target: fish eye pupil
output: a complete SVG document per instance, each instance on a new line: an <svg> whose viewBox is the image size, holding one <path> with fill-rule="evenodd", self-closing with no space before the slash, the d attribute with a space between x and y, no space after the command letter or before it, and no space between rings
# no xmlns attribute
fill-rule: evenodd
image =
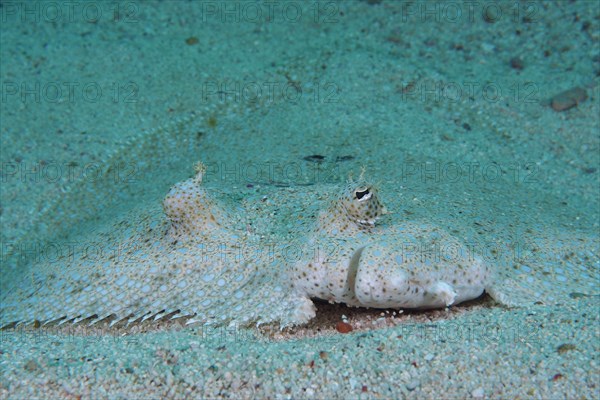
<svg viewBox="0 0 600 400"><path fill-rule="evenodd" d="M357 190L355 193L356 198L359 200L363 199L366 196L370 193L369 188L365 188L367 189L360 191L362 190Z"/></svg>

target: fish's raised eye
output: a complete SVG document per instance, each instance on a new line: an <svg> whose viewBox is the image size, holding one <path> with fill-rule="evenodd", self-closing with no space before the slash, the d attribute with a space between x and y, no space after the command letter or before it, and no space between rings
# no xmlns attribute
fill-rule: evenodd
<svg viewBox="0 0 600 400"><path fill-rule="evenodd" d="M356 199L360 201L366 200L370 198L371 196L370 188L366 188L364 189L357 189L355 192Z"/></svg>

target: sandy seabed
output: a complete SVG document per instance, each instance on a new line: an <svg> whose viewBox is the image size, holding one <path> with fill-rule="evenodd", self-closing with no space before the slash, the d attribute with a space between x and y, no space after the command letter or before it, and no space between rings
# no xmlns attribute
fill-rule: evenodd
<svg viewBox="0 0 600 400"><path fill-rule="evenodd" d="M464 233L479 232L490 241L498 231L548 227L585 241L598 268L599 172L600 5L595 2L409 2L369 1L259 3L207 1L135 2L1 2L1 47L2 103L0 120L2 177L0 216L3 254L13 244L64 237L71 226L53 223L66 208L80 221L82 230L133 206L139 197L159 201L172 184L187 177L197 159L223 167L226 185L270 191L278 190L244 166L271 163L312 171L318 155L335 167L335 179L359 174L362 166L392 196L400 196L407 218L426 218ZM308 325L280 331L277 326L210 328L162 322L123 327L69 325L34 328L17 327L0 331L0 395L4 398L471 398L600 398L598 297L575 294L568 303L508 309L486 298L445 310L421 312L356 309L319 303L317 318ZM153 130L193 114L200 115L198 128L181 133L194 138L194 146L159 160L136 157L135 147L151 139ZM115 154L132 155L131 163L116 171L116 187L123 187L122 196L105 196L89 216L72 194L94 185L94 171L109 166ZM584 92L569 109L555 95L575 87ZM157 167L131 184L124 176L147 169L147 162ZM335 326L345 320L354 330L342 335ZM3 287L10 285L9 274L2 268ZM266 177L283 182L289 175ZM459 216L456 204L466 205Z"/></svg>

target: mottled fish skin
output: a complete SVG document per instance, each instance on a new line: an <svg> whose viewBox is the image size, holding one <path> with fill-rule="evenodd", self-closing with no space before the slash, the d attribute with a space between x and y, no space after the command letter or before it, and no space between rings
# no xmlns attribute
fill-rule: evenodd
<svg viewBox="0 0 600 400"><path fill-rule="evenodd" d="M70 260L64 259L57 262L44 262L35 266L35 277L25 279L11 289L3 293L0 320L3 326L13 323L50 322L58 320L75 322L93 317L93 323L110 317L113 324L123 320L130 322L174 314L192 318L187 322L219 325L230 324L245 325L285 320L302 301L291 299L279 284L281 279L277 273L282 257L245 257L242 251L263 246L259 237L245 229L244 218L235 206L214 196L202 186L203 168L198 168L196 176L172 187L163 203L164 213L157 207L143 207L125 216L107 229L97 234L95 241L102 246L105 258L99 259L86 255ZM277 303L277 309L269 306L271 301Z"/></svg>
<svg viewBox="0 0 600 400"><path fill-rule="evenodd" d="M305 323L315 317L316 309L312 300L316 298L357 307L390 308L442 308L478 297L486 290L499 303L510 306L569 301L573 293L593 294L598 292L598 241L592 238L580 249L569 236L538 231L542 248L556 248L570 257L556 261L551 253L533 252L525 264L502 265L485 260L468 246L439 227L427 222L403 220L398 210L387 211L376 187L361 179L342 188L331 204L320 212L313 224L293 226L288 237L272 227L270 214L255 203L238 202L205 186L203 180L205 168L199 163L194 177L174 185L160 204L140 204L138 208L94 232L92 239L102 248L101 256L85 254L32 264L31 274L2 293L0 325L90 320L91 324L110 317L112 324L121 321L133 322L172 314L189 318L188 323L246 326L274 322L283 327ZM305 247L300 260L288 258L285 251L270 251L272 243L285 245L293 239ZM304 189L296 195L311 202L315 188ZM282 208L293 192L274 197ZM452 250L439 252L440 248Z"/></svg>
<svg viewBox="0 0 600 400"><path fill-rule="evenodd" d="M391 225L385 222L387 211L379 198L376 187L366 182L349 183L328 210L321 213L308 246L324 249L317 257L297 263L292 269L293 289L309 298L317 298L346 305L380 308L418 308L422 309L446 307L479 297L490 283L490 269L477 254L469 251L468 247L439 228L431 225L406 222ZM435 251L440 245L449 246L457 251L451 257L445 257Z"/></svg>

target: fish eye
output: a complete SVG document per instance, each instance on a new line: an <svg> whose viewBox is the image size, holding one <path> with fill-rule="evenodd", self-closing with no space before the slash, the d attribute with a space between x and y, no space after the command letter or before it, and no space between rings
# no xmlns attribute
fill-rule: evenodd
<svg viewBox="0 0 600 400"><path fill-rule="evenodd" d="M371 196L372 194L369 187L365 188L357 189L355 192L355 196L358 201L363 201L368 200Z"/></svg>

